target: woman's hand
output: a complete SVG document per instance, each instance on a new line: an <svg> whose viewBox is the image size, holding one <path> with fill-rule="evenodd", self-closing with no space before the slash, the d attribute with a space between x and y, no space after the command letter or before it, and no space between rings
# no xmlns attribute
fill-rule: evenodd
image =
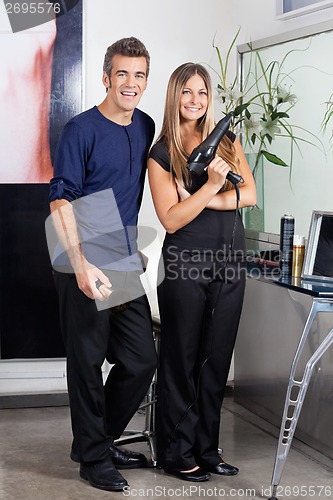
<svg viewBox="0 0 333 500"><path fill-rule="evenodd" d="M256 205L256 188L253 175L245 157L241 144L236 137L234 144L239 163L238 172L245 181L239 185L240 196L239 207L240 208ZM231 190L220 192L208 203L207 208L218 210L234 210L236 203L236 198L234 189ZM223 161L222 159L221 164L222 166Z"/></svg>
<svg viewBox="0 0 333 500"><path fill-rule="evenodd" d="M215 188L217 193L221 189L225 182L227 174L231 170L229 164L220 157L216 155L215 157L208 166L207 169L208 177L207 184L211 185Z"/></svg>

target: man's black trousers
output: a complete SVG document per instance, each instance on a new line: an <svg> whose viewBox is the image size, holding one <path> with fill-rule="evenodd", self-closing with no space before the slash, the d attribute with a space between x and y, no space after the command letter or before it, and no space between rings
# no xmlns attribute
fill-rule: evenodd
<svg viewBox="0 0 333 500"><path fill-rule="evenodd" d="M121 435L144 398L155 370L157 361L153 338L150 310L146 294L131 301L130 307L125 311L116 313L109 309L98 311L94 300L89 299L78 287L74 274L59 273L55 271L55 283L59 295L60 319L67 359L67 378L73 436L73 448L82 462L98 461L106 457L110 444ZM105 359L113 365L107 379L104 384L101 369Z"/></svg>

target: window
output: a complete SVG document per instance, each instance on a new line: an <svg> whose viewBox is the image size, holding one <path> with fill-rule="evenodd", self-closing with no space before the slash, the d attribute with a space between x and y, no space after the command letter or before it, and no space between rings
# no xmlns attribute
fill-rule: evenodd
<svg viewBox="0 0 333 500"><path fill-rule="evenodd" d="M282 20L307 14L316 11L333 6L333 0L277 0L276 7L277 18Z"/></svg>

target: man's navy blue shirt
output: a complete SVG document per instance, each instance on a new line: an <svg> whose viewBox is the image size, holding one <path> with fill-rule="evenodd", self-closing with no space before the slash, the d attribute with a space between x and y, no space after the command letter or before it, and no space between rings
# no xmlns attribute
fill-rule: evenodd
<svg viewBox="0 0 333 500"><path fill-rule="evenodd" d="M66 124L59 140L55 157L54 170L54 176L51 180L49 202L58 199L65 199L71 202L81 197L107 189L112 189L122 221L124 226L136 226L142 198L148 151L153 140L155 128L153 120L145 113L138 109L134 110L131 124L124 126L115 123L103 116L95 105L94 107L74 117Z"/></svg>
<svg viewBox="0 0 333 500"><path fill-rule="evenodd" d="M72 202L83 252L87 259L99 267L116 270L123 269L131 270L139 267L136 242L138 214L142 199L148 152L153 139L155 127L152 119L142 111L135 108L131 124L124 126L114 123L103 116L96 106L71 119L65 126L58 143L55 159L54 176L51 180L49 200L63 199ZM65 272L70 268L68 257L62 246L57 244L52 262Z"/></svg>

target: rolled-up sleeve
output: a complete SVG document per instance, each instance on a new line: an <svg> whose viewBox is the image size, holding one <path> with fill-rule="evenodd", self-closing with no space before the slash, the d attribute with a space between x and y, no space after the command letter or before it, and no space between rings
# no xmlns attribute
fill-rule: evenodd
<svg viewBox="0 0 333 500"><path fill-rule="evenodd" d="M58 142L54 163L54 176L50 182L49 202L53 201L57 199L65 199L69 201L75 200L82 196L82 191L85 175L85 168L87 153L87 148L84 134L80 126L70 120L65 126Z"/></svg>

